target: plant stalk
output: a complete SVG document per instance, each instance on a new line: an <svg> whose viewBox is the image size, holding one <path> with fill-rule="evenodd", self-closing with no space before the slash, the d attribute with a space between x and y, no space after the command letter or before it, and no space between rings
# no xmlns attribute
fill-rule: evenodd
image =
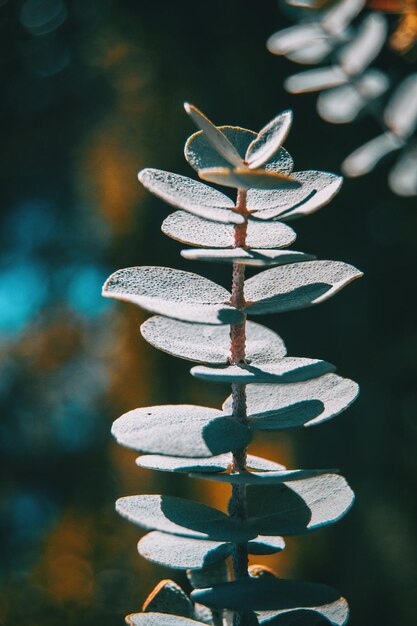
<svg viewBox="0 0 417 626"><path fill-rule="evenodd" d="M230 336L231 340L230 363L234 365L245 362L246 352L246 314L242 321L231 325ZM243 309L245 305L244 292L245 266L239 263L233 263L232 287L230 304L239 309ZM246 389L246 385L232 382L232 416L242 424L247 424ZM232 494L229 504L229 514L234 518L242 522L246 521L246 485L232 485ZM232 559L234 579L244 578L248 576L248 552L247 543L240 544L234 544ZM231 472L240 472L246 469L247 447L233 452ZM243 224L235 225L235 236L234 247L246 247L247 219ZM247 191L239 189L235 209L247 217L246 198ZM244 626L246 621L245 613L235 612L233 626Z"/></svg>

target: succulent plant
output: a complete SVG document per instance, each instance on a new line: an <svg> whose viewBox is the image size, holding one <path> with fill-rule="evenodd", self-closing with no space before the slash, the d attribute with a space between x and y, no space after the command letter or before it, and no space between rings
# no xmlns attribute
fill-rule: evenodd
<svg viewBox="0 0 417 626"><path fill-rule="evenodd" d="M134 267L117 271L104 283L103 296L131 302L156 315L142 323L141 332L146 341L163 351L195 363L190 374L200 379L231 384L231 393L221 408L187 405L166 405L134 409L116 420L111 431L119 443L140 452L137 466L165 472L181 472L195 479L229 483L232 491L227 513L196 501L165 495L142 495L122 497L115 506L121 515L149 532L138 542L138 552L149 561L187 572L193 589L190 598L172 581L162 581L146 602L143 611L126 617L129 624L137 626L195 626L199 624L311 624L321 622L342 626L348 619L347 601L336 591L322 584L279 579L269 568L248 565L248 555L274 554L284 549L284 536L308 533L340 519L351 507L354 496L345 479L333 470L287 469L279 463L247 453L254 432L311 427L330 419L345 410L357 398L358 384L334 374L334 365L318 359L290 357L280 336L259 323L248 321L246 317L295 310L323 302L362 274L355 267L338 261L318 260L306 253L286 249L297 237L287 221L312 213L330 201L340 188L341 178L330 173L315 171L293 172L293 159L282 146L291 127L292 112L284 111L258 133L234 126L214 126L198 109L186 103L185 109L200 130L187 139L185 157L201 179L237 189L236 199L193 179L156 169L142 169L138 178L150 191L179 209L165 219L161 228L166 235L191 246L180 253L187 259L222 262L231 265L231 292L198 274L162 267ZM245 281L246 266L268 268Z"/></svg>

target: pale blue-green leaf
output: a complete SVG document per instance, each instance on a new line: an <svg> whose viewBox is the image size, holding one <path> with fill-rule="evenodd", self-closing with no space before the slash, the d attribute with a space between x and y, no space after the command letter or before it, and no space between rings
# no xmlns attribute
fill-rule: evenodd
<svg viewBox="0 0 417 626"><path fill-rule="evenodd" d="M275 171L269 171L262 169L252 170L243 167L241 168L211 168L199 170L199 175L202 179L216 184L234 188L249 189L249 188L264 189L294 189L300 187L300 184L286 175Z"/></svg>
<svg viewBox="0 0 417 626"><path fill-rule="evenodd" d="M297 469L295 470L288 470L261 472L255 472L243 471L239 473L222 473L212 474L196 473L190 474L191 477L231 484L252 485L256 485L260 486L278 484L286 482L297 481L330 473L328 469L322 470L307 470Z"/></svg>
<svg viewBox="0 0 417 626"><path fill-rule="evenodd" d="M182 211L177 211L166 218L162 225L162 231L168 236L182 243L194 246L208 248L233 248L235 241L235 230L233 225L227 224L222 224L197 217ZM249 218L247 223L246 244L248 248L262 249L286 247L295 241L296 235L292 228L278 221L264 224Z"/></svg>
<svg viewBox="0 0 417 626"><path fill-rule="evenodd" d="M278 115L261 130L256 138L252 141L247 150L245 158L248 167L255 169L262 166L266 163L273 157L284 142L290 130L292 122L292 111L287 110Z"/></svg>
<svg viewBox="0 0 417 626"><path fill-rule="evenodd" d="M117 299L133 303L150 312L157 313L181 320L193 322L201 322L209 324L230 324L242 320L242 312L224 303L230 299L230 294L227 290L213 282L199 275L174 269L162 267L144 266L123 269L116 272L108 278L103 288L103 296Z"/></svg>
<svg viewBox="0 0 417 626"><path fill-rule="evenodd" d="M228 453L207 458L184 458L172 456L150 455L145 455L137 458L136 463L139 467L162 471L187 473L198 472L212 473L225 471L230 469L233 460L231 453ZM252 455L247 455L247 467L254 470L266 472L271 471L279 471L286 468L278 463Z"/></svg>
<svg viewBox="0 0 417 626"><path fill-rule="evenodd" d="M209 567L228 558L232 553L234 547L232 543L182 537L157 531L153 531L142 538L138 543L139 554L148 560L170 568L179 569L199 569ZM284 549L285 543L282 537L266 537L260 536L248 543L248 554L273 554Z"/></svg>
<svg viewBox="0 0 417 626"><path fill-rule="evenodd" d="M299 216L311 214L329 202L339 191L343 181L341 177L327 172L315 171L303 171L294 173L291 177L301 182L301 187L295 190L276 191L249 190L247 196L248 207L256 218L262 220L268 220L276 218L286 219Z"/></svg>
<svg viewBox="0 0 417 626"><path fill-rule="evenodd" d="M227 196L215 189L187 177L157 169L148 168L141 171L138 176L141 183L150 191L165 201L192 214L222 223L243 223L244 219L234 209L234 202Z"/></svg>
<svg viewBox="0 0 417 626"><path fill-rule="evenodd" d="M256 383L291 383L303 381L323 375L323 374L335 371L335 367L331 364L321 360L291 357L286 357L277 361L271 362L266 362L253 360L248 364L229 365L225 367L217 368L206 366L196 366L191 369L191 374L197 378L214 382L239 383L243 384Z"/></svg>
<svg viewBox="0 0 417 626"><path fill-rule="evenodd" d="M257 612L258 623L263 626L310 626L314 623L314 626L327 626L330 624L333 626L344 626L348 621L349 613L348 604L344 598L340 598L336 602L319 607L292 609L280 611L263 611Z"/></svg>
<svg viewBox="0 0 417 626"><path fill-rule="evenodd" d="M404 197L411 197L417 195L417 143L402 152L401 156L391 171L388 177L389 185L393 192Z"/></svg>
<svg viewBox="0 0 417 626"><path fill-rule="evenodd" d="M319 260L282 266L264 271L245 281L244 294L247 305L246 310L251 314L262 314L293 310L319 303L331 297L355 279L361 277L362 273L354 267L343 262Z"/></svg>
<svg viewBox="0 0 417 626"><path fill-rule="evenodd" d="M320 94L317 100L317 109L320 116L327 121L331 123L340 124L349 123L355 120L360 112L383 94L389 88L389 80L386 74L376 69L370 69L353 82L327 91Z"/></svg>
<svg viewBox="0 0 417 626"><path fill-rule="evenodd" d="M291 250L246 249L242 248L224 249L194 249L181 250L181 256L188 260L192 260L214 262L239 263L244 265L264 267L269 266L275 266L298 262L302 262L315 259L314 255Z"/></svg>
<svg viewBox="0 0 417 626"><path fill-rule="evenodd" d="M157 531L145 535L139 542L138 547L139 554L148 560L161 565L175 569L198 569L210 566L229 557L233 549L233 544L178 536Z"/></svg>
<svg viewBox="0 0 417 626"><path fill-rule="evenodd" d="M404 141L392 132L384 132L361 146L352 152L343 162L341 168L344 174L350 177L355 177L364 175L372 171L382 158L394 151L401 149L404 145Z"/></svg>
<svg viewBox="0 0 417 626"><path fill-rule="evenodd" d="M338 65L330 67L324 67L309 70L298 73L291 76L284 81L285 88L288 92L296 94L318 91L335 87L345 84L349 82L349 78Z"/></svg>
<svg viewBox="0 0 417 626"><path fill-rule="evenodd" d="M317 65L327 58L333 50L333 43L332 38L324 39L325 38L307 43L298 49L288 53L285 56L290 60L297 63L309 65ZM292 0L293 5L295 0Z"/></svg>
<svg viewBox="0 0 417 626"><path fill-rule="evenodd" d="M253 611L287 609L303 607L313 607L332 604L340 599L340 594L335 590L325 585L300 581L284 580L272 577L263 579L246 578L205 589L194 590L191 595L192 600L213 608L224 608L232 610Z"/></svg>
<svg viewBox="0 0 417 626"><path fill-rule="evenodd" d="M278 535L286 536L306 533L339 520L348 512L354 502L354 494L344 478L337 474L328 473L319 476L272 485L248 485L246 489L247 509L248 520L258 534Z"/></svg>
<svg viewBox="0 0 417 626"><path fill-rule="evenodd" d="M267 41L267 49L273 54L286 56L290 53L298 51L301 47L315 43L322 40L324 34L320 24L312 22L313 23L303 23L280 30L271 35Z"/></svg>
<svg viewBox="0 0 417 626"><path fill-rule="evenodd" d="M342 36L345 34L345 30L349 27L352 21L362 10L366 4L366 0L340 0L336 3L331 5L329 9L325 11L324 15L321 19L321 23L324 31L336 35Z"/></svg>
<svg viewBox="0 0 417 626"><path fill-rule="evenodd" d="M392 132L396 136L404 140L410 137L416 129L417 123L417 72L410 74L403 80L395 91L388 104L384 112L384 119L387 126Z"/></svg>
<svg viewBox="0 0 417 626"><path fill-rule="evenodd" d="M194 618L194 610L193 605L189 597L177 583L169 579L165 579L160 581L147 597L142 607L142 611L148 613L165 613L190 618Z"/></svg>
<svg viewBox="0 0 417 626"><path fill-rule="evenodd" d="M158 613L137 613L126 616L126 622L131 626L206 626L203 622L197 621L180 616Z"/></svg>
<svg viewBox="0 0 417 626"><path fill-rule="evenodd" d="M309 381L280 385L260 384L248 385L246 389L247 403L247 410L251 428L258 430L280 430L305 426L311 426L321 423L334 417L347 409L357 397L359 388L355 382L331 373ZM232 412L232 399L229 395L223 406L224 412Z"/></svg>
<svg viewBox="0 0 417 626"><path fill-rule="evenodd" d="M208 457L238 449L247 445L251 437L249 429L235 420L224 416L221 411L212 408L190 405L163 405L141 408L129 411L114 422L112 428L112 434L120 444L140 452L190 457Z"/></svg>
<svg viewBox="0 0 417 626"><path fill-rule="evenodd" d="M203 504L172 496L146 495L122 497L116 503L116 510L124 517L130 521L148 530L155 530L192 538L229 542L245 542L256 537L256 534L248 524L238 522L219 510Z"/></svg>
<svg viewBox="0 0 417 626"><path fill-rule="evenodd" d="M218 168L229 167L229 163L222 157L218 153L207 139L203 132L199 131L191 136L188 140L185 146L185 156L190 165L197 171L208 168ZM238 127L228 126L220 126L219 129L235 147L240 156L244 159L248 148L251 143L258 136L255 132ZM293 170L293 162L292 158L284 148L280 148L276 154L269 160L265 167L266 169L283 173L288 174Z"/></svg>
<svg viewBox="0 0 417 626"><path fill-rule="evenodd" d="M141 325L141 332L144 338L153 346L168 353L188 360L219 365L228 363L230 356L230 328L226 326L218 326L187 323L159 316L154 316ZM282 339L273 331L262 325L252 322L246 322L246 355L249 360L259 362L271 362L282 358L286 353L286 349Z"/></svg>
<svg viewBox="0 0 417 626"><path fill-rule="evenodd" d="M207 139L215 150L230 164L239 167L243 165L243 160L230 140L222 133L220 129L213 124L201 111L194 106L186 102L184 105L185 110L199 129L204 133Z"/></svg>
<svg viewBox="0 0 417 626"><path fill-rule="evenodd" d="M347 74L351 76L360 75L367 68L380 52L386 40L388 27L388 22L384 15L374 12L368 15L363 19L356 32L352 40L341 49L338 55L341 68Z"/></svg>

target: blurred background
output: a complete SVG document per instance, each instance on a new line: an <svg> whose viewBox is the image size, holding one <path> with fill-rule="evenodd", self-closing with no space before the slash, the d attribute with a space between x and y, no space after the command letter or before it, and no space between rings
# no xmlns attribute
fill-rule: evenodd
<svg viewBox="0 0 417 626"><path fill-rule="evenodd" d="M171 493L224 506L229 493L202 482L140 470L134 464L135 453L116 446L109 433L111 422L124 411L154 403L195 403L220 406L228 388L192 380L187 363L151 349L138 334L144 314L133 306L101 299L101 284L116 268L144 264L165 265L195 271L229 286L225 267L188 263L179 257L180 245L160 234L160 222L172 210L140 188L135 173L145 165L194 176L183 157L183 142L194 130L181 105L185 99L202 108L218 124L229 123L257 130L280 110L293 107L296 119L286 146L295 158L297 168L337 171L344 156L378 132L377 123L368 118L346 127L327 126L314 112L315 95L291 96L282 89L282 82L295 66L266 52L265 42L271 32L290 23L274 1L229 0L160 2L144 0L0 0L1 129L0 368L0 433L1 495L0 624L34 626L109 626L123 623L123 616L138 609L157 580L168 576L187 587L184 575L147 564L135 551L140 531L114 514L114 499L133 493ZM387 164L362 179L348 180L332 204L296 223L298 249L351 263L362 269L366 276L320 307L260 320L282 334L291 355L321 358L337 364L340 373L359 382L363 391L354 406L336 420L315 429L256 440L253 450L293 467L339 467L358 494L355 508L341 523L306 537L290 539L283 554L265 559L280 575L330 583L349 597L352 626L415 624L417 577L416 525L417 433L417 326L415 308L417 201L394 196L386 184ZM391 72L403 75L405 60L385 57Z"/></svg>

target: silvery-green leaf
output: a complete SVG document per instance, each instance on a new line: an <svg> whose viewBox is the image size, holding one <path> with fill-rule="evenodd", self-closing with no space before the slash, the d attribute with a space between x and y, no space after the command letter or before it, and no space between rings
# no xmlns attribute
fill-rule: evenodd
<svg viewBox="0 0 417 626"><path fill-rule="evenodd" d="M242 168L209 168L200 170L199 175L201 179L217 184L229 187L245 189L253 188L260 189L292 189L297 188L301 185L286 175L275 171L268 171L265 169L251 170L242 166Z"/></svg>
<svg viewBox="0 0 417 626"><path fill-rule="evenodd" d="M136 459L136 463L139 467L162 471L187 473L196 472L214 473L229 470L232 463L232 455L229 453L206 458L186 458L170 456L152 455L147 455L141 456ZM280 471L286 469L281 464L249 454L246 463L248 468L258 471L268 472L269 471Z"/></svg>
<svg viewBox="0 0 417 626"><path fill-rule="evenodd" d="M278 484L262 486L258 485L247 485L246 490L247 514L249 522L258 534L288 536L306 533L339 520L348 512L354 502L354 494L344 478L340 475L327 473L320 476Z"/></svg>
<svg viewBox="0 0 417 626"><path fill-rule="evenodd" d="M381 50L387 37L388 25L386 18L381 14L374 12L365 17L358 28L353 40L343 47L339 53L339 62L344 72L351 76L361 74L377 56Z"/></svg>
<svg viewBox="0 0 417 626"><path fill-rule="evenodd" d="M182 211L177 211L166 218L162 225L162 231L167 235L181 242L189 245L207 248L233 248L235 241L235 230L233 225L216 223L194 216ZM290 227L280 222L275 222L265 225L249 218L247 224L246 243L248 248L261 249L286 247L295 241L297 235ZM250 189L248 195L253 193Z"/></svg>
<svg viewBox="0 0 417 626"><path fill-rule="evenodd" d="M215 189L200 182L187 177L157 169L146 168L139 173L139 180L147 189L165 201L192 214L222 223L243 223L244 218L233 210L235 206L234 202L227 196Z"/></svg>
<svg viewBox="0 0 417 626"><path fill-rule="evenodd" d="M159 613L137 613L126 616L126 622L131 626L206 626L204 623L183 617Z"/></svg>
<svg viewBox="0 0 417 626"><path fill-rule="evenodd" d="M320 303L329 298L355 279L361 277L362 273L354 267L343 262L319 260L282 266L266 270L245 281L244 294L247 303L246 310L251 314L262 314L293 310Z"/></svg>
<svg viewBox="0 0 417 626"><path fill-rule="evenodd" d="M321 117L328 122L337 124L353 122L361 110L385 92L389 86L389 80L386 74L378 70L370 69L353 82L330 90L319 95L317 102L317 110Z"/></svg>
<svg viewBox="0 0 417 626"><path fill-rule="evenodd" d="M243 165L243 160L232 143L229 140L205 115L194 106L185 102L184 107L187 113L191 118L199 129L205 133L207 139L218 153L230 164L239 167Z"/></svg>
<svg viewBox="0 0 417 626"><path fill-rule="evenodd" d="M350 177L355 177L364 175L372 171L381 159L392 152L398 150L404 146L403 141L391 132L385 132L360 147L350 154L343 162L341 167L344 174Z"/></svg>
<svg viewBox="0 0 417 626"><path fill-rule="evenodd" d="M209 539L217 541L234 542L245 542L255 538L256 534L247 524L238 522L215 508L203 504L172 496L146 495L122 497L116 503L116 509L118 513L130 521L148 530L156 530L187 537L193 537L199 539Z"/></svg>
<svg viewBox="0 0 417 626"><path fill-rule="evenodd" d="M340 594L335 590L325 585L313 583L272 578L263 579L245 578L231 582L218 585L206 589L194 590L191 595L192 600L213 608L226 608L231 610L250 611L289 609L304 607L314 607L331 604L340 600Z"/></svg>
<svg viewBox="0 0 417 626"><path fill-rule="evenodd" d="M402 154L389 175L388 180L390 188L398 195L408 197L417 195L417 145L415 145L405 150Z"/></svg>
<svg viewBox="0 0 417 626"><path fill-rule="evenodd" d="M307 215L312 213L329 202L339 190L343 181L341 177L327 172L315 171L304 171L294 173L291 177L300 182L301 186L296 190L275 191L249 190L247 196L247 205L257 219L267 220L279 217L287 219L301 215Z"/></svg>
<svg viewBox="0 0 417 626"><path fill-rule="evenodd" d="M288 55L288 53L296 52L301 46L312 44L322 40L324 34L321 26L316 22L298 24L278 31L271 35L267 41L267 48L272 54L281 55Z"/></svg>
<svg viewBox="0 0 417 626"><path fill-rule="evenodd" d="M321 20L321 23L325 31L333 34L343 34L344 32L349 26L355 17L359 14L366 4L366 0L341 0L329 8Z"/></svg>
<svg viewBox="0 0 417 626"><path fill-rule="evenodd" d="M250 432L248 428L235 420L224 416L221 411L212 408L189 405L163 405L136 409L125 413L113 423L112 434L120 444L140 452L190 457L208 457L241 448L246 446L250 440Z"/></svg>
<svg viewBox="0 0 417 626"><path fill-rule="evenodd" d="M329 624L333 626L343 626L348 623L349 611L348 605L345 599L342 597L332 603L317 607L311 608L303 608L278 611L262 611L257 614L259 624L263 626L307 626L323 624Z"/></svg>
<svg viewBox="0 0 417 626"><path fill-rule="evenodd" d="M270 536L260 535L248 543L248 550L249 554L258 555L265 555L274 554L281 551L285 548L285 542L283 538L278 536Z"/></svg>
<svg viewBox="0 0 417 626"><path fill-rule="evenodd" d="M269 266L275 266L304 261L313 260L316 256L305 253L291 250L257 249L246 249L242 248L224 249L194 249L181 250L181 256L188 260L215 262L232 263L237 262L244 265L264 267Z"/></svg>
<svg viewBox="0 0 417 626"><path fill-rule="evenodd" d="M279 430L304 426L312 426L323 422L334 417L347 409L357 397L359 388L355 382L331 373L308 381L281 385L248 385L246 389L247 409L251 428L258 430ZM229 395L223 406L224 412L231 412L232 404L232 399Z"/></svg>
<svg viewBox="0 0 417 626"><path fill-rule="evenodd" d="M117 299L133 303L150 312L157 313L181 320L193 322L201 322L211 324L231 324L242 319L242 312L224 303L230 299L230 294L227 290L213 282L199 275L174 269L162 267L145 266L122 269L117 271L108 278L103 288L103 296Z"/></svg>
<svg viewBox="0 0 417 626"><path fill-rule="evenodd" d="M219 365L228 363L230 356L230 328L226 326L216 326L183 322L159 316L155 316L147 320L141 327L141 332L144 338L153 346L168 353L188 360ZM260 361L267 362L282 358L286 353L285 346L280 336L266 327L253 322L246 322L246 357L252 361Z"/></svg>
<svg viewBox="0 0 417 626"><path fill-rule="evenodd" d="M326 59L333 50L333 47L335 42L331 36L306 43L296 50L289 52L285 55L288 59L299 64L312 65L318 64Z"/></svg>
<svg viewBox="0 0 417 626"><path fill-rule="evenodd" d="M416 128L417 124L417 72L410 75L400 83L390 100L384 112L384 119L387 126L394 134L403 139L406 139L412 135Z"/></svg>
<svg viewBox="0 0 417 626"><path fill-rule="evenodd" d="M190 165L197 171L209 168L227 168L231 166L224 158L219 155L202 131L199 131L190 137L185 146L185 156ZM251 142L256 138L257 134L252 131L238 127L228 126L221 126L219 129L235 147L240 156L244 159L248 148ZM267 164L264 168L287 174L291 173L293 166L293 161L291 157L285 149L281 148L278 151Z"/></svg>
<svg viewBox="0 0 417 626"><path fill-rule="evenodd" d="M294 94L312 92L330 88L345 84L349 80L347 76L339 66L333 66L309 70L298 73L291 76L284 81L285 89L289 92Z"/></svg>
<svg viewBox="0 0 417 626"><path fill-rule="evenodd" d="M187 595L178 584L171 580L167 579L159 582L146 599L141 610L147 613L165 613L188 618L194 618L194 613L193 604Z"/></svg>
<svg viewBox="0 0 417 626"><path fill-rule="evenodd" d="M198 569L210 566L229 557L233 549L233 544L223 542L198 539L187 537L182 537L157 531L145 535L139 542L138 547L139 554L148 560L173 569Z"/></svg>
<svg viewBox="0 0 417 626"><path fill-rule="evenodd" d="M321 360L292 357L286 357L277 361L271 362L265 362L253 360L250 364L240 364L217 368L205 366L196 366L191 369L191 374L197 378L208 380L215 382L248 384L249 383L291 383L308 380L322 375L326 373L335 371L335 367L331 364Z"/></svg>
<svg viewBox="0 0 417 626"><path fill-rule="evenodd" d="M296 470L287 470L264 472L254 472L244 471L237 473L222 473L212 474L196 473L190 474L191 477L231 484L250 485L257 485L261 486L279 484L286 482L297 481L318 476L325 474L329 474L329 470L306 470L298 469Z"/></svg>
<svg viewBox="0 0 417 626"><path fill-rule="evenodd" d="M139 554L148 560L170 568L179 569L197 569L209 567L228 558L233 553L233 543L190 538L154 531L144 536L138 543ZM273 554L284 549L285 543L282 537L266 537L260 536L248 543L248 554Z"/></svg>
<svg viewBox="0 0 417 626"><path fill-rule="evenodd" d="M254 169L262 166L269 161L283 144L289 132L292 122L292 112L288 110L283 112L278 115L261 130L256 138L252 141L247 150L245 160L249 168Z"/></svg>

